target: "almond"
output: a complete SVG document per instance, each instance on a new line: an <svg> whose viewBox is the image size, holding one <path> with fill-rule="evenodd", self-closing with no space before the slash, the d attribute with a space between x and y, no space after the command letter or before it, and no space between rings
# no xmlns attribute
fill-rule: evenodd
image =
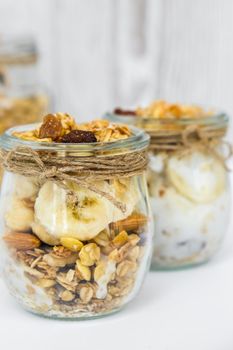
<svg viewBox="0 0 233 350"><path fill-rule="evenodd" d="M36 248L40 246L41 242L35 235L26 233L11 232L3 237L4 240L10 248L14 248L18 250L25 250L32 249Z"/></svg>
<svg viewBox="0 0 233 350"><path fill-rule="evenodd" d="M122 220L112 223L112 227L119 232L124 231L124 230L128 232L134 231L137 232L141 232L142 229L146 224L148 220L147 217L141 214L137 213L133 213L133 214L126 218L127 219Z"/></svg>

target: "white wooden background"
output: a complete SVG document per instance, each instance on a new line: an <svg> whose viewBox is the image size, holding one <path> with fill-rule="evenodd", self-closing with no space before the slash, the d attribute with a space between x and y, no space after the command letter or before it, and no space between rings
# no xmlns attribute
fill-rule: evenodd
<svg viewBox="0 0 233 350"><path fill-rule="evenodd" d="M41 53L40 72L41 80L48 86L55 96L56 110L73 113L80 120L99 116L105 111L117 105L131 106L143 103L155 98L163 98L175 101L195 102L221 107L233 115L233 1L229 0L0 0L0 32L15 33L29 33L34 35L38 41Z"/></svg>

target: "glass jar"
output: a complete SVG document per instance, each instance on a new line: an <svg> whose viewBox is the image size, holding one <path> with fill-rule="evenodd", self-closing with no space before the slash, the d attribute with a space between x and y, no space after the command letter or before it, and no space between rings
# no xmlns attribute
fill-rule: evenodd
<svg viewBox="0 0 233 350"><path fill-rule="evenodd" d="M150 117L138 115L133 110L128 113L119 109L119 113L109 113L104 117L115 122L122 122L134 125L147 131L151 136L151 142L149 154L149 169L147 175L147 179L154 221L154 250L152 260L152 269L171 269L192 266L208 261L216 252L220 246L227 230L230 213L230 198L229 179L224 157L226 149L223 139L228 126L228 116L224 113L208 113L198 108L198 112L195 116L187 114L182 117L175 117L171 114L164 118L158 116Z"/></svg>
<svg viewBox="0 0 233 350"><path fill-rule="evenodd" d="M2 249L1 256L4 278L11 294L29 311L49 317L62 318L86 318L104 316L120 309L134 298L140 287L150 264L153 230L148 201L147 186L144 172L125 175L114 175L116 159L142 152L146 154L146 150L149 143L149 136L142 131L132 127L133 135L125 140L103 143L70 144L26 141L13 136L12 133L33 129L35 124L10 129L1 136L1 153L9 158L11 163L3 178L1 201L1 228L2 236L1 245ZM91 170L92 179L87 183L72 170L72 175L67 168L72 162L83 163L84 159L89 165L101 162L106 165L111 160L113 164L111 174L107 175L105 180L97 180L101 170ZM39 167L33 176L28 174L31 168ZM114 200L123 205L124 210L117 206ZM66 167L60 173L61 164Z"/></svg>
<svg viewBox="0 0 233 350"><path fill-rule="evenodd" d="M10 127L27 123L32 123L40 120L43 115L48 111L49 105L49 100L48 93L40 85L38 78L38 54L36 44L31 38L23 37L7 37L7 36L0 39L0 134Z"/></svg>

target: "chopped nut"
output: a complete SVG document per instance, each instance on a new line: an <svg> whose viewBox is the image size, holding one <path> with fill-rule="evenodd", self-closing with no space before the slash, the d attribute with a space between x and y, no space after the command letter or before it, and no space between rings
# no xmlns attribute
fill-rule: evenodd
<svg viewBox="0 0 233 350"><path fill-rule="evenodd" d="M119 253L118 249L114 249L108 256L109 260L112 260L117 262L118 260L119 262Z"/></svg>
<svg viewBox="0 0 233 350"><path fill-rule="evenodd" d="M70 250L74 252L76 252L80 251L83 246L83 243L77 239L76 239L69 237L61 237L60 241L63 246Z"/></svg>
<svg viewBox="0 0 233 350"><path fill-rule="evenodd" d="M132 248L132 247L131 243L127 242L125 245L120 248L118 252L119 252L119 260L121 261L126 258L128 254Z"/></svg>
<svg viewBox="0 0 233 350"><path fill-rule="evenodd" d="M52 254L48 254L44 255L43 260L44 261L50 266L55 267L63 267L67 265L74 264L78 257L78 255L74 253L73 254L67 257L63 257L55 256Z"/></svg>
<svg viewBox="0 0 233 350"><path fill-rule="evenodd" d="M133 213L133 214L126 218L126 219L118 221L112 224L113 229L117 230L119 232L123 231L121 230L125 230L128 232L134 231L136 232L140 232L146 224L148 220L149 219L145 216L141 214L137 213Z"/></svg>
<svg viewBox="0 0 233 350"><path fill-rule="evenodd" d="M92 288L88 287L82 287L79 294L80 294L80 298L84 303L88 303L92 298L94 293Z"/></svg>
<svg viewBox="0 0 233 350"><path fill-rule="evenodd" d="M78 277L82 280L90 281L91 279L91 271L89 267L84 265L79 261L81 260L77 260L76 263L76 270L78 273Z"/></svg>
<svg viewBox="0 0 233 350"><path fill-rule="evenodd" d="M90 244L86 244L81 250L79 254L80 259L82 264L86 266L91 266L99 260L100 256L100 248L94 243L88 243Z"/></svg>
<svg viewBox="0 0 233 350"><path fill-rule="evenodd" d="M4 240L10 248L14 248L18 250L27 250L39 247L41 243L41 242L35 235L27 233L23 233L13 232L8 234L3 237Z"/></svg>
<svg viewBox="0 0 233 350"><path fill-rule="evenodd" d="M121 231L113 240L114 245L118 247L123 246L128 240L128 235L126 231Z"/></svg>
<svg viewBox="0 0 233 350"><path fill-rule="evenodd" d="M56 283L56 281L54 280L43 278L41 280L40 278L37 282L37 285L40 287L45 288L49 288L55 285Z"/></svg>
<svg viewBox="0 0 233 350"><path fill-rule="evenodd" d="M75 295L71 292L67 290L64 291L59 295L62 300L67 302L72 301L75 297Z"/></svg>
<svg viewBox="0 0 233 350"><path fill-rule="evenodd" d="M75 275L75 270L71 269L67 272L66 276L66 280L69 282L73 282L72 281Z"/></svg>
<svg viewBox="0 0 233 350"><path fill-rule="evenodd" d="M132 246L136 246L139 241L140 241L140 237L138 235L134 234L130 234L128 237L128 241Z"/></svg>
<svg viewBox="0 0 233 350"><path fill-rule="evenodd" d="M139 257L140 251L140 247L138 246L136 246L132 248L129 252L127 256L130 260L136 261Z"/></svg>
<svg viewBox="0 0 233 350"><path fill-rule="evenodd" d="M54 246L53 249L53 254L59 257L68 257L72 255L73 253L68 249L63 246Z"/></svg>
<svg viewBox="0 0 233 350"><path fill-rule="evenodd" d="M100 261L96 267L94 271L94 279L96 282L100 280L101 277L105 274L106 268L106 262L104 261Z"/></svg>
<svg viewBox="0 0 233 350"><path fill-rule="evenodd" d="M127 275L130 272L132 272L136 270L137 266L137 264L131 261L125 260L118 264L117 268L116 273L119 277L123 277Z"/></svg>
<svg viewBox="0 0 233 350"><path fill-rule="evenodd" d="M105 230L101 232L94 238L94 241L100 246L106 247L109 243L109 236L107 231Z"/></svg>

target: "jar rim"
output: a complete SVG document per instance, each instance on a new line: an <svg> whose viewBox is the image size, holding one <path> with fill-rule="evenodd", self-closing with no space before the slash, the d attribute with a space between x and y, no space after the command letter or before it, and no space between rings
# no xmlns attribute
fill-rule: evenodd
<svg viewBox="0 0 233 350"><path fill-rule="evenodd" d="M113 112L107 112L104 116L105 119L114 121L115 122L123 122L124 119L126 124L131 123L137 125L137 122L142 122L146 124L150 124L150 126L154 124L156 126L161 125L169 125L174 124L178 126L188 126L192 125L205 126L213 126L217 128L227 127L229 123L229 118L228 114L222 111L217 111L212 115L204 116L196 118L191 117L171 118L158 118L146 116L140 116L127 114L125 115L117 114Z"/></svg>
<svg viewBox="0 0 233 350"><path fill-rule="evenodd" d="M149 145L150 137L145 131L134 126L130 126L130 129L133 135L127 138L109 142L80 143L65 143L45 142L41 142L24 140L12 135L13 132L28 131L32 130L38 127L41 123L34 123L32 124L27 124L13 127L5 131L0 137L0 147L6 150L10 150L18 146L23 147L28 147L34 150L59 151L63 151L87 153L93 152L106 151L113 151L115 152L120 151L123 149L127 151L133 151L140 150L145 148Z"/></svg>

